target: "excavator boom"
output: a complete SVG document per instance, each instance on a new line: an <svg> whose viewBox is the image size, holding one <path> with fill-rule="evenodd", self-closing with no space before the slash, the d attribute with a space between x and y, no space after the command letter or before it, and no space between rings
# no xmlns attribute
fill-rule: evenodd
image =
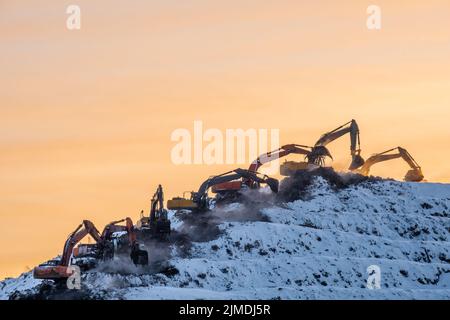
<svg viewBox="0 0 450 320"><path fill-rule="evenodd" d="M308 146L301 145L295 144L289 144L281 147L273 151L262 154L257 159L253 161L249 167L249 171L257 172L262 165L275 160L286 156L290 154L299 154L308 155L312 148Z"/></svg>
<svg viewBox="0 0 450 320"><path fill-rule="evenodd" d="M350 134L350 146L352 159L352 163L350 165L349 170L354 170L359 167L364 163L364 159L360 155L360 143L359 128L355 120L352 119L351 121L333 130L322 135L316 143L308 158L308 163L322 166L324 163L324 157L328 151L325 146L346 134Z"/></svg>

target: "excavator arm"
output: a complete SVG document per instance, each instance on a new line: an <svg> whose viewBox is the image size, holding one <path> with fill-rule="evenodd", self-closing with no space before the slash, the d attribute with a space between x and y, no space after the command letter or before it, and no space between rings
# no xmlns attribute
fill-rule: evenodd
<svg viewBox="0 0 450 320"><path fill-rule="evenodd" d="M329 155L329 151L325 147L330 143L346 134L350 134L350 146L352 159L352 163L350 165L349 170L354 170L359 167L364 163L364 159L360 155L360 143L359 128L355 120L352 119L351 121L333 130L322 135L319 139L315 144L313 149L307 158L309 163L322 166L324 163L324 157Z"/></svg>
<svg viewBox="0 0 450 320"><path fill-rule="evenodd" d="M151 203L150 216L149 214L150 221L156 221L158 213L161 213L164 209L164 199L162 187L163 186L159 185L155 193L152 198Z"/></svg>
<svg viewBox="0 0 450 320"><path fill-rule="evenodd" d="M131 251L130 256L131 259L135 265L147 265L148 263L148 252L145 250L141 249L139 244L137 240L136 230L132 220L128 217L124 220L126 220L126 228L128 235L129 243Z"/></svg>
<svg viewBox="0 0 450 320"><path fill-rule="evenodd" d="M61 265L68 266L69 264L73 249L77 243L81 241L85 236L90 235L98 243L102 241L101 235L98 230L92 222L88 220L84 220L82 224L80 224L76 230L69 236L65 243L61 260Z"/></svg>
<svg viewBox="0 0 450 320"><path fill-rule="evenodd" d="M364 175L368 175L370 171L371 166L378 163L395 159L401 158L409 165L411 169L406 173L405 178L404 176L405 181L413 181L417 182L422 181L424 177L420 166L414 159L407 150L401 147L396 147L398 148L393 148L378 154L373 155L367 159L365 163L361 167L358 172ZM396 149L397 153L389 153L395 151Z"/></svg>
<svg viewBox="0 0 450 320"><path fill-rule="evenodd" d="M299 154L308 155L311 151L312 147L302 145L294 144L289 144L281 147L273 151L262 154L257 159L253 161L249 167L249 171L257 172L260 167L264 164L286 156L290 154Z"/></svg>
<svg viewBox="0 0 450 320"><path fill-rule="evenodd" d="M129 243L130 245L134 245L137 241L136 232L132 221L131 218L128 217L124 220L126 220L126 230L128 235Z"/></svg>

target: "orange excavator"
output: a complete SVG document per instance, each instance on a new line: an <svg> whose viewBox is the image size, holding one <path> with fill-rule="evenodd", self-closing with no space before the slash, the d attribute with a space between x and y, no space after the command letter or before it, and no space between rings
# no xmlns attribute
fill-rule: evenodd
<svg viewBox="0 0 450 320"><path fill-rule="evenodd" d="M101 240L99 243L100 247L100 251L103 255L103 260L111 259L114 255L114 251L123 251L130 252L130 257L135 265L148 265L148 252L140 248L140 244L137 240L137 232L130 217L109 223L104 229L101 236ZM122 232L127 234L127 238L120 237ZM123 222L127 223L124 225L118 225ZM113 237L118 234L118 237Z"/></svg>
<svg viewBox="0 0 450 320"><path fill-rule="evenodd" d="M359 173L367 176L369 174L371 166L377 163L394 159L401 158L409 165L411 169L407 171L407 172L404 178L405 181L416 182L421 182L424 178L421 168L407 150L401 147L396 147L380 153L373 155L367 159L360 169L355 171ZM395 154L391 152L396 151Z"/></svg>
<svg viewBox="0 0 450 320"><path fill-rule="evenodd" d="M148 217L143 216L143 209L141 212L141 218L138 224L138 229L140 233L146 237L149 236L152 238L158 238L166 240L170 234L171 228L171 223L168 217L168 213L164 206L164 195L162 186L158 184L158 187L151 200L150 212Z"/></svg>
<svg viewBox="0 0 450 320"><path fill-rule="evenodd" d="M229 182L241 179L246 179L252 182L252 187L256 187L263 183L268 185L274 194L278 192L279 183L277 179L271 178L265 175L261 175L260 173L239 168L234 170L215 176L209 178L201 184L197 192L191 192L191 198L189 199L180 197L176 197L168 201L167 205L168 209L175 210L180 210L185 209L193 211L204 211L209 209L209 201L208 192L209 188L222 183ZM228 189L228 191L233 191L235 192L240 190L242 182L238 180L234 185L234 189Z"/></svg>
<svg viewBox="0 0 450 320"><path fill-rule="evenodd" d="M84 220L69 236L65 242L61 259L57 260L51 260L34 268L33 273L34 278L41 279L51 279L55 280L69 278L74 270L70 268L72 257L75 256L80 257L84 255L92 255L97 258L106 259L112 257L110 252L112 241L112 235L116 232L125 230L128 234L128 238L131 251L130 257L135 264L148 264L148 255L147 251L140 249L136 236L133 224L130 218L125 219L113 222L107 225L101 234L92 222L88 220ZM97 244L83 244L76 248L75 247L86 235L90 235ZM116 224L126 221L126 226L120 226Z"/></svg>
<svg viewBox="0 0 450 320"><path fill-rule="evenodd" d="M251 163L248 169L249 172L257 172L261 166L267 163L286 156L290 154L301 154L307 156L311 151L312 147L302 145L294 144L287 144L273 151L265 153L261 155L255 160ZM228 193L232 193L240 190L244 187L254 188L258 186L255 181L250 178L243 177L242 179L217 184L211 187L211 191L220 195L224 196Z"/></svg>

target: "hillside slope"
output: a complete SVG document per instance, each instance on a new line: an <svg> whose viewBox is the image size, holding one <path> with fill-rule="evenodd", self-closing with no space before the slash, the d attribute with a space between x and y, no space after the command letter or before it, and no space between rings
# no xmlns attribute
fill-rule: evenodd
<svg viewBox="0 0 450 320"><path fill-rule="evenodd" d="M383 299L450 299L450 185L429 183L407 183L388 180L367 179L347 186L336 185L325 177L314 175L297 200L289 202L278 202L265 190L251 194L252 198L260 198L261 202L232 203L195 218L185 213L170 213L173 222L175 242L170 248L171 254L169 262L159 269L141 269L128 267L126 271L119 268L96 270L82 274L82 290L57 292L26 273L17 278L0 282L0 298L67 298L128 299L350 299L354 298ZM381 270L380 289L369 290L366 286L368 275L367 267L377 265Z"/></svg>

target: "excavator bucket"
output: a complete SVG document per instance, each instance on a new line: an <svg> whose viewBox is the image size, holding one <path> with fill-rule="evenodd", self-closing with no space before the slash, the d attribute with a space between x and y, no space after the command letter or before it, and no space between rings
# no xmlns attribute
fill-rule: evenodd
<svg viewBox="0 0 450 320"><path fill-rule="evenodd" d="M132 247L132 248L130 256L131 259L135 265L148 265L148 253L147 251L140 248L137 244Z"/></svg>
<svg viewBox="0 0 450 320"><path fill-rule="evenodd" d="M333 158L329 150L324 146L315 146L311 151L306 157L308 161L308 163L313 164L320 166L323 166L325 163L325 158L328 157L332 159L334 159Z"/></svg>
<svg viewBox="0 0 450 320"><path fill-rule="evenodd" d="M279 187L279 181L277 179L273 178L267 178L266 182L267 184L274 193L278 193Z"/></svg>
<svg viewBox="0 0 450 320"><path fill-rule="evenodd" d="M352 161L349 167L349 170L353 171L362 166L365 162L365 160L359 155L355 155L352 157Z"/></svg>
<svg viewBox="0 0 450 320"><path fill-rule="evenodd" d="M406 174L404 178L405 181L412 182L419 182L423 180L424 179L424 175L422 173L420 169L410 169Z"/></svg>

